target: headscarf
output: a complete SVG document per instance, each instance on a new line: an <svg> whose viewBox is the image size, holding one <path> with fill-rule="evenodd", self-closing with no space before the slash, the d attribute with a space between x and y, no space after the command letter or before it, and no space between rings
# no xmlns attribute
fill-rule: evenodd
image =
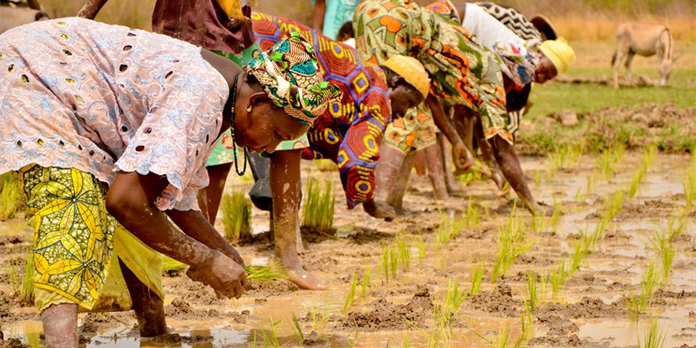
<svg viewBox="0 0 696 348"><path fill-rule="evenodd" d="M558 38L557 40L546 40L539 46L539 50L551 61L556 68L559 74L564 73L568 70L571 62L575 60L576 56L571 46L567 44L566 40L562 38Z"/></svg>
<svg viewBox="0 0 696 348"><path fill-rule="evenodd" d="M426 98L428 94L430 86L430 82L428 74L422 64L417 59L410 57L399 55L394 55L387 60L383 65L399 75L417 90Z"/></svg>
<svg viewBox="0 0 696 348"><path fill-rule="evenodd" d="M302 123L311 126L316 118L323 113L330 102L341 99L342 93L338 87L323 80L314 49L306 40L297 33L293 33L291 36L282 38L266 52L251 60L249 64L245 67L245 71L256 77L272 101L278 106L284 108L285 112Z"/></svg>

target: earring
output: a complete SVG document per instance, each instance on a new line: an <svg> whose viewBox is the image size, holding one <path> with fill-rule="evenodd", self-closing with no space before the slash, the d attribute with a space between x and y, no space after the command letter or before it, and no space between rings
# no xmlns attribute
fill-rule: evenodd
<svg viewBox="0 0 696 348"><path fill-rule="evenodd" d="M246 109L246 112L249 113L252 111L253 105L251 104L249 104Z"/></svg>

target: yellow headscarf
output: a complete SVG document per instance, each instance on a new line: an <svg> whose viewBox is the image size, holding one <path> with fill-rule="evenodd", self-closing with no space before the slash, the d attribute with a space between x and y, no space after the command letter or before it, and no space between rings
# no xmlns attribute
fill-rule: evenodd
<svg viewBox="0 0 696 348"><path fill-rule="evenodd" d="M556 40L545 40L539 47L540 51L551 61L558 71L558 74L565 73L568 69L572 61L574 61L576 57L574 51L564 38L559 38Z"/></svg>
<svg viewBox="0 0 696 348"><path fill-rule="evenodd" d="M429 92L430 84L429 76L422 64L416 59L411 57L399 55L396 55L389 58L383 65L402 77L410 84L418 90L426 98Z"/></svg>

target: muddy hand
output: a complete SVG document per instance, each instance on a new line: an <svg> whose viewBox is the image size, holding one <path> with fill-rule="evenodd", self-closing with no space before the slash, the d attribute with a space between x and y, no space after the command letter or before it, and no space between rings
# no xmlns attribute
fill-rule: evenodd
<svg viewBox="0 0 696 348"><path fill-rule="evenodd" d="M215 250L215 255L207 262L201 266L196 268L192 267L186 273L192 280L201 282L212 287L219 295L230 298L240 298L244 292L244 289L248 288L248 283L244 269L237 263L230 258Z"/></svg>
<svg viewBox="0 0 696 348"><path fill-rule="evenodd" d="M452 149L452 153L453 157L452 159L454 163L456 168L465 172L475 164L474 159L472 155L468 150L463 143L459 143L454 145Z"/></svg>

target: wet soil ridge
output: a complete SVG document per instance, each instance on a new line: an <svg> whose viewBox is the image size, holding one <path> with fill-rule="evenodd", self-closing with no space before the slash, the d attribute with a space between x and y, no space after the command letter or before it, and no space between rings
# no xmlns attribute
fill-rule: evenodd
<svg viewBox="0 0 696 348"><path fill-rule="evenodd" d="M398 330L411 329L413 325L423 328L428 326L434 309L432 296L427 287L423 287L418 288L413 296L409 301L402 305L396 305L388 301L384 297L379 299L366 306L366 310L362 311L352 311L347 313L347 317L339 319L336 328L346 330L354 330L356 326L365 331L390 330Z"/></svg>

